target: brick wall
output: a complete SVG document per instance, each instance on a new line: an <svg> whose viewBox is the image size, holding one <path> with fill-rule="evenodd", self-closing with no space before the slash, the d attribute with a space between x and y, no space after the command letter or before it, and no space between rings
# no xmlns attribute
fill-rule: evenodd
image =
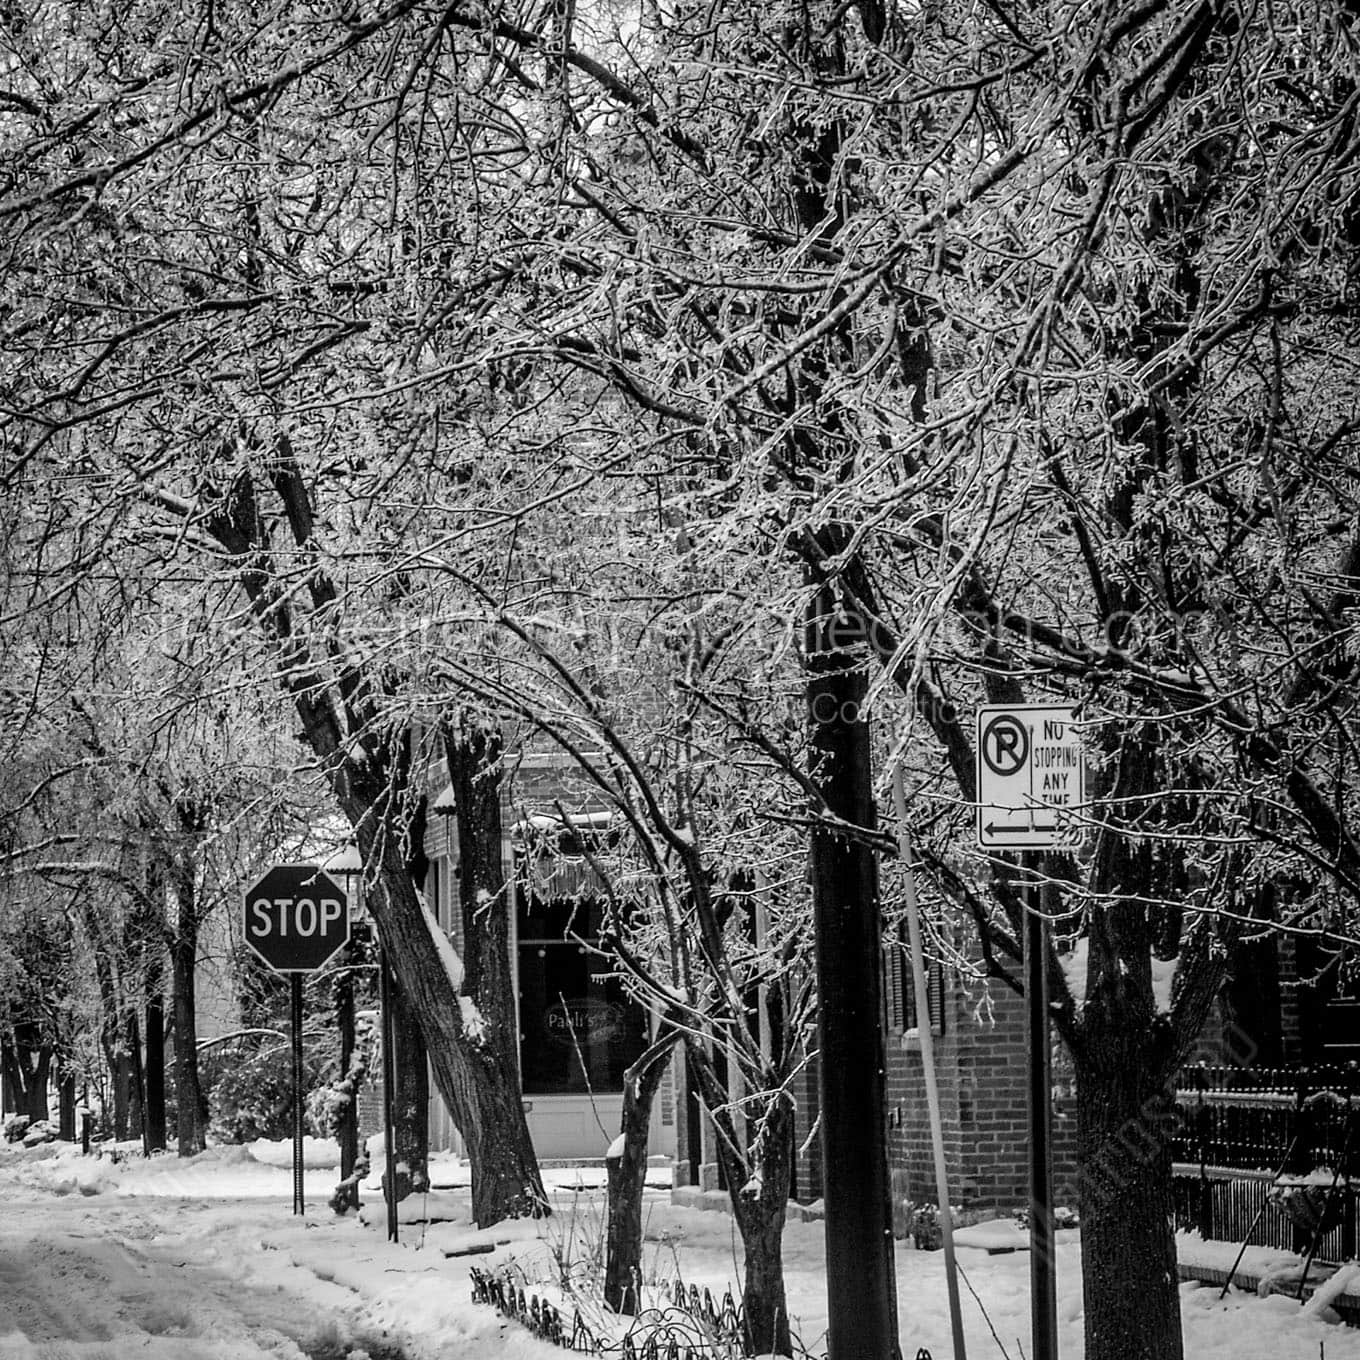
<svg viewBox="0 0 1360 1360"><path fill-rule="evenodd" d="M814 1055L792 1082L792 1093L795 1104L795 1149L793 1198L799 1203L807 1204L821 1198L823 1193L820 1134L813 1136L819 1108L817 1059Z"/></svg>
<svg viewBox="0 0 1360 1360"><path fill-rule="evenodd" d="M1026 1020L1023 999L994 981L988 988L987 1005L979 1007L980 994L967 992L954 975L948 974L943 1033L934 1036L946 1163L954 1204L1006 1212L1024 1205L1028 1195L1028 1131ZM903 1200L932 1201L936 1199L920 1041L914 1034L889 1032L887 1073L889 1155L898 1212ZM1075 1185L1076 1131L1069 1062L1056 1039L1053 1064L1053 1120L1054 1184L1059 1187Z"/></svg>

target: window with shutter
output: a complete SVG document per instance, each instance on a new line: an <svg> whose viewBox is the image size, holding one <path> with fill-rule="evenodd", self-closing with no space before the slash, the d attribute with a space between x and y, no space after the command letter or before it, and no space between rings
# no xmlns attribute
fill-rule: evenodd
<svg viewBox="0 0 1360 1360"><path fill-rule="evenodd" d="M919 1027L919 1009L913 984L907 926L904 921L886 947L885 988L885 1007L888 1032L903 1033ZM927 958L925 962L926 982L926 1012L932 1035L941 1036L945 1029L945 967L942 962Z"/></svg>

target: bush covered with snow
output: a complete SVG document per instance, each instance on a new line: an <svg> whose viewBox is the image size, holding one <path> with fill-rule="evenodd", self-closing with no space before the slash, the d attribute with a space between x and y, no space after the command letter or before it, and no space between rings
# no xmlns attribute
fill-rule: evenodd
<svg viewBox="0 0 1360 1360"><path fill-rule="evenodd" d="M213 1061L206 1074L212 1117L209 1128L210 1138L223 1143L246 1143L261 1139L276 1140L291 1137L293 1103L290 1047L286 1044L273 1044L255 1054L235 1054ZM309 1052L304 1059L304 1102L318 1078L317 1062ZM309 1130L318 1132L310 1122Z"/></svg>

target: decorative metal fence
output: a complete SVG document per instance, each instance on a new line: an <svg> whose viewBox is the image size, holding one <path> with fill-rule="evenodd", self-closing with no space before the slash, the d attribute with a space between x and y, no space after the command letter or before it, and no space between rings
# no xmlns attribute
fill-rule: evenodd
<svg viewBox="0 0 1360 1360"><path fill-rule="evenodd" d="M577 1308L568 1327L560 1310L507 1279L474 1267L471 1272L473 1301L490 1304L543 1339L570 1350L629 1360L739 1360L743 1352L743 1324L741 1310L728 1293L716 1304L709 1290L690 1286L688 1290L677 1280L671 1290L669 1307L645 1309L633 1318L628 1331L619 1339L605 1339L590 1328Z"/></svg>
<svg viewBox="0 0 1360 1360"><path fill-rule="evenodd" d="M1178 1226L1195 1229L1207 1238L1237 1241L1314 1253L1322 1261L1344 1261L1356 1253L1356 1198L1353 1180L1360 1175L1360 1067L1350 1066L1276 1069L1198 1066L1184 1071L1175 1094L1178 1119L1173 1135L1175 1209Z"/></svg>
<svg viewBox="0 0 1360 1360"><path fill-rule="evenodd" d="M744 1353L742 1312L728 1291L717 1305L710 1291L691 1285L687 1290L679 1280L672 1287L669 1307L647 1309L637 1315L622 1338L607 1341L593 1333L576 1309L569 1329L560 1310L501 1276L472 1267L472 1301L492 1305L504 1315L524 1325L542 1339L569 1350L628 1360L738 1360ZM920 1347L914 1360L933 1360L929 1351Z"/></svg>

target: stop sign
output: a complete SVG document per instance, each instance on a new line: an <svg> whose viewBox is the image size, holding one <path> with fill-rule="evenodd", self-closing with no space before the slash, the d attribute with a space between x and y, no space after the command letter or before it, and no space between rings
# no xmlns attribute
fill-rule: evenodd
<svg viewBox="0 0 1360 1360"><path fill-rule="evenodd" d="M318 969L349 940L350 928L347 895L332 878L314 865L280 865L269 870L244 895L243 931L246 943L273 970L286 973L303 973Z"/></svg>

